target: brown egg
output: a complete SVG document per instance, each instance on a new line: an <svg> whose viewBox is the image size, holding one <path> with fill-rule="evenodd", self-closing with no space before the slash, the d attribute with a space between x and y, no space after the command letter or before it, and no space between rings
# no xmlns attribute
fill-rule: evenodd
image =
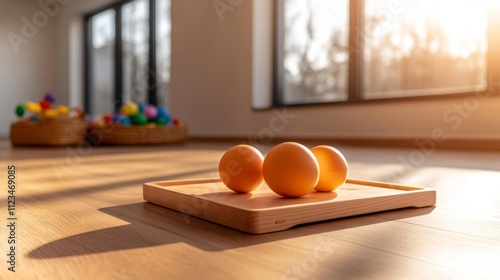
<svg viewBox="0 0 500 280"><path fill-rule="evenodd" d="M263 167L263 173L264 179L268 186L276 193L285 197L299 197L307 194L311 192L317 184L319 175L319 168L318 163L311 151L304 146L300 144L292 142L286 142L276 146L269 151L264 160Z"/></svg>
<svg viewBox="0 0 500 280"><path fill-rule="evenodd" d="M230 189L239 193L248 193L260 187L264 181L262 171L263 159L264 161L263 155L255 148L251 146L242 144L233 147L226 151L220 160L218 168L222 182Z"/></svg>
<svg viewBox="0 0 500 280"><path fill-rule="evenodd" d="M347 162L345 158L340 151L334 148L329 146L321 145L322 146L317 146L311 149L318 162L320 171L319 180L315 188L313 188L317 191L327 192L332 191L338 188L344 184L347 178L348 174L348 166Z"/></svg>

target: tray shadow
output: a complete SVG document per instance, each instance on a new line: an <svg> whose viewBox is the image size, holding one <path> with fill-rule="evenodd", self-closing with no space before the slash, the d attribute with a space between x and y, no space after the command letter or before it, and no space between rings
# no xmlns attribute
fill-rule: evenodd
<svg viewBox="0 0 500 280"><path fill-rule="evenodd" d="M92 254L152 247L178 243L185 243L202 250L214 252L239 248L320 233L332 232L345 229L375 224L423 215L431 213L435 207L411 208L381 212L377 213L300 225L285 231L256 235L246 233L190 216L146 202L131 204L98 209L102 212L128 222L130 224L87 232L67 237L48 243L28 253L28 257L38 259L47 259Z"/></svg>

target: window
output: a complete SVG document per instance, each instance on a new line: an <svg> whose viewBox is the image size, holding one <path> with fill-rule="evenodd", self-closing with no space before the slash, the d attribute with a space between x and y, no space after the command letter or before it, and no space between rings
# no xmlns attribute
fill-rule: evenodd
<svg viewBox="0 0 500 280"><path fill-rule="evenodd" d="M170 0L136 0L132 1L123 1L86 16L86 71L85 109L95 119L103 114L118 110L122 104L129 102L146 103L168 107L168 93L170 77L170 36L171 32L170 13Z"/></svg>
<svg viewBox="0 0 500 280"><path fill-rule="evenodd" d="M274 106L301 104L339 102L355 102L368 100L477 92L486 90L488 77L494 69L488 65L493 63L490 50L494 49L492 41L494 31L488 21L488 12L491 8L489 0L418 0L335 0L277 0L276 16L277 38L276 44Z"/></svg>

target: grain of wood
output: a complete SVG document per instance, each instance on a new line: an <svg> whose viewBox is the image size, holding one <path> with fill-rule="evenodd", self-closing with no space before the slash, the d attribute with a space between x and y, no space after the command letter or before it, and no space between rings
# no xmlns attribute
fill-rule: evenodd
<svg viewBox="0 0 500 280"><path fill-rule="evenodd" d="M253 192L244 194L236 194L223 185L219 178L145 183L143 187L143 196L146 201L177 211L249 233L258 234L284 230L297 225L370 213L409 207L418 207L433 206L436 201L435 190L423 188L356 179L348 179L346 183L335 192L314 192L299 198L284 198L276 194L265 184Z"/></svg>
<svg viewBox="0 0 500 280"><path fill-rule="evenodd" d="M398 175L391 183L435 188L438 194L435 208L404 209L310 224L268 234L252 235L199 219L144 202L142 183L212 177L216 174L218 161L224 151L235 143L188 143L180 146L144 147L94 147L86 150L25 148L11 148L7 141L0 141L0 166L14 164L18 167L17 249L18 265L16 274L8 273L4 256L0 270L0 279L249 279L498 279L496 260L500 259L500 242L498 237L500 210L498 152L436 151L427 161L412 172ZM412 149L338 147L350 162L350 177L383 181L385 172L397 171L400 156L410 154ZM0 187L0 215L5 223L6 215L6 189ZM4 226L0 233L0 255L7 256ZM7 182L4 170L0 175L0 182Z"/></svg>

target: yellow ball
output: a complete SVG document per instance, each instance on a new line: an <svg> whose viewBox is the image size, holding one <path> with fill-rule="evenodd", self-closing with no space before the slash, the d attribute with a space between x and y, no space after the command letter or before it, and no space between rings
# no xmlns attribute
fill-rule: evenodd
<svg viewBox="0 0 500 280"><path fill-rule="evenodd" d="M33 113L37 114L41 114L42 113L42 109L41 104L29 101L25 104L26 111L27 110Z"/></svg>
<svg viewBox="0 0 500 280"><path fill-rule="evenodd" d="M68 115L70 112L70 108L66 106L65 106L62 105L58 107L57 110L59 114L64 115Z"/></svg>
<svg viewBox="0 0 500 280"><path fill-rule="evenodd" d="M47 109L43 111L43 116L49 118L54 118L58 116L59 114L58 110L54 109Z"/></svg>
<svg viewBox="0 0 500 280"><path fill-rule="evenodd" d="M120 111L121 114L127 116L133 116L137 114L138 114L139 110L138 105L135 103L128 103L124 105L123 105Z"/></svg>

